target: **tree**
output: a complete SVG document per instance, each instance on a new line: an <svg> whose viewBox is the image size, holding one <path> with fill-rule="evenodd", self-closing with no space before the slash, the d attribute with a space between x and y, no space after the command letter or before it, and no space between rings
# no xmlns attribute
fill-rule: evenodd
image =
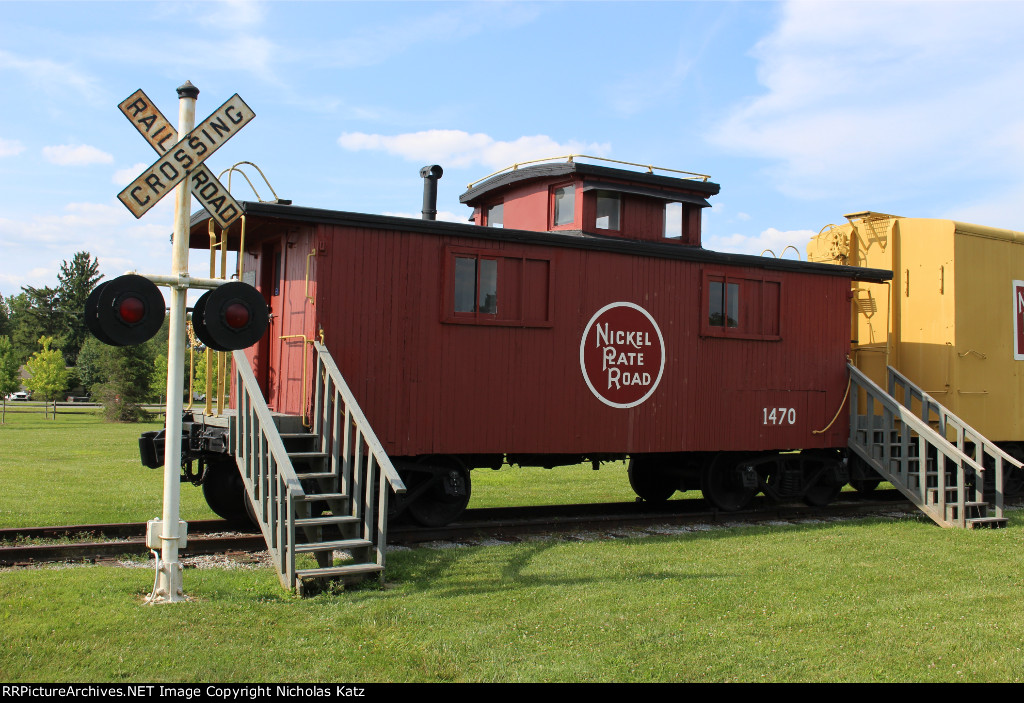
<svg viewBox="0 0 1024 703"><path fill-rule="evenodd" d="M58 278L58 286L56 292L56 303L63 319L64 335L62 341L65 358L69 365L74 365L83 343L89 335L85 324L84 313L85 304L89 295L103 277L99 272L99 262L89 252L81 251L76 253L70 262L66 260L62 263Z"/></svg>
<svg viewBox="0 0 1024 703"><path fill-rule="evenodd" d="M135 422L145 418L146 414L141 405L148 399L151 373L154 366L154 357L150 346L143 344L123 347L112 347L101 344L101 358L99 364L104 381L93 385L93 391L104 407L104 415L108 420L120 422Z"/></svg>
<svg viewBox="0 0 1024 703"><path fill-rule="evenodd" d="M42 336L39 340L42 350L34 353L25 366L30 376L25 385L30 391L43 397L44 401L54 401L67 389L68 373L64 363L63 355L59 349L51 349L51 345L54 341L52 337ZM54 405L54 418L56 414L56 405Z"/></svg>
<svg viewBox="0 0 1024 703"><path fill-rule="evenodd" d="M3 410L0 416L0 423L5 422L6 404L6 396L20 389L19 365L15 357L10 339L6 336L0 336L0 395L3 399Z"/></svg>
<svg viewBox="0 0 1024 703"><path fill-rule="evenodd" d="M196 363L195 373L194 392L206 395L207 381L207 355L205 351L197 352L198 361ZM213 351L210 355L213 359L212 365L213 371L210 397L215 400L218 396L219 370L220 366L219 359L221 354ZM232 379L229 372L225 380L226 390L226 396L230 396L231 383ZM225 368L230 372L231 358L229 354L224 354L227 360Z"/></svg>
<svg viewBox="0 0 1024 703"><path fill-rule="evenodd" d="M32 301L25 291L19 294L10 296L7 300L10 316L9 323L12 346L16 357L21 365L32 355L32 353L36 350L39 338L44 335L45 330L41 322L32 310Z"/></svg>
<svg viewBox="0 0 1024 703"><path fill-rule="evenodd" d="M0 336L10 336L10 309L6 299L0 296Z"/></svg>

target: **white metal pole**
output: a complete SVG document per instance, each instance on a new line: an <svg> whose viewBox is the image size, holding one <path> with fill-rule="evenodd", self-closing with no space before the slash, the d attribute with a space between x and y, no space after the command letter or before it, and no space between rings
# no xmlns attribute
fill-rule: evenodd
<svg viewBox="0 0 1024 703"><path fill-rule="evenodd" d="M184 380L183 368L186 340L186 310L188 262L188 243L191 194L190 179L186 177L177 187L172 245L172 276L185 275L185 281L171 286L165 443L163 517L160 526L161 560L155 589L148 600L153 603L177 602L185 600L181 565L178 560L179 541L185 537L179 527L182 415ZM193 130L195 119L195 105L199 90L187 81L177 89L179 97L179 118L178 133L182 138Z"/></svg>

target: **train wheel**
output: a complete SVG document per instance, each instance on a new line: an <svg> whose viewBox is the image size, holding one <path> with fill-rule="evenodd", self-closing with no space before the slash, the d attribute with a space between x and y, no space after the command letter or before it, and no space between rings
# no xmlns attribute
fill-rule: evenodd
<svg viewBox="0 0 1024 703"><path fill-rule="evenodd" d="M703 467L701 479L701 488L704 498L715 507L726 512L738 511L748 506L757 493L756 480L756 471L752 477L741 466L742 455L731 453L722 453Z"/></svg>
<svg viewBox="0 0 1024 703"><path fill-rule="evenodd" d="M440 527L455 521L467 507L471 496L471 482L469 470L456 457L444 456L422 458L417 463L430 466L432 471L416 472L416 485L408 487L410 493L424 489L408 507L409 515L419 524L426 527Z"/></svg>
<svg viewBox="0 0 1024 703"><path fill-rule="evenodd" d="M823 482L818 482L806 489L802 497L803 502L808 505L817 507L827 505L836 499L842 490L842 484L838 484Z"/></svg>
<svg viewBox="0 0 1024 703"><path fill-rule="evenodd" d="M881 478L876 471L866 464L863 459L851 452L849 458L849 462L850 478L849 483L854 489L860 493L869 493L875 490L881 482Z"/></svg>
<svg viewBox="0 0 1024 703"><path fill-rule="evenodd" d="M641 499L653 503L661 503L666 501L674 494L678 487L678 479L667 474L663 470L663 463L649 456L631 457L627 472L630 486Z"/></svg>
<svg viewBox="0 0 1024 703"><path fill-rule="evenodd" d="M253 518L243 483L237 467L233 460L228 459L222 461L208 462L203 478L202 487L204 498L215 514L237 525L248 527L257 524Z"/></svg>

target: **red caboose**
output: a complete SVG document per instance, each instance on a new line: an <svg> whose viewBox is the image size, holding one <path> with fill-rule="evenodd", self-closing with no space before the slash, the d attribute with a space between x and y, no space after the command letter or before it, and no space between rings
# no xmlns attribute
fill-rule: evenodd
<svg viewBox="0 0 1024 703"><path fill-rule="evenodd" d="M308 416L312 413L313 339L327 347L385 449L408 483L437 482L437 491L419 491L450 506L425 521L451 520L469 500L469 468L512 464L550 466L630 457L630 483L645 500L664 500L677 489L699 488L720 509L739 509L758 491L820 503L829 501L847 480L844 457L850 418L840 412L847 386L846 356L850 347L850 279L885 281L889 272L706 251L701 246L701 211L720 188L705 177L677 172L666 175L581 163L572 159L503 171L471 186L460 199L473 209L472 225L307 208L275 203L244 203L245 220L228 234L237 249L244 228L243 278L261 290L273 314L268 335L246 353L269 406L279 413ZM425 217L431 212L439 167L420 172L426 178ZM192 221L192 246L208 246L206 215Z"/></svg>

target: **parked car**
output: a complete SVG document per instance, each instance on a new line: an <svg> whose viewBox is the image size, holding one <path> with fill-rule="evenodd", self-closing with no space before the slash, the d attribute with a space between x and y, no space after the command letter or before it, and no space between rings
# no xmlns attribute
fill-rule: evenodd
<svg viewBox="0 0 1024 703"><path fill-rule="evenodd" d="M7 396L7 400L16 401L28 401L31 397L30 393L23 391L18 391L11 394Z"/></svg>

